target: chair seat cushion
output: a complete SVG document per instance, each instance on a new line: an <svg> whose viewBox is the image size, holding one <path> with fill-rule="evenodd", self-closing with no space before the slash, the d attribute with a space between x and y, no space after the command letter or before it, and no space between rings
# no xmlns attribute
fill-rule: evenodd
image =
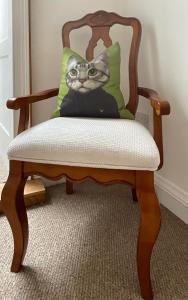
<svg viewBox="0 0 188 300"><path fill-rule="evenodd" d="M138 122L133 120L117 119L99 119L77 118L68 118L62 117L48 120L25 131L20 134L10 143L8 151L8 156L10 160L18 160L23 161L74 166L80 166L100 168L138 170L149 170L153 171L157 169L160 162L159 152L154 140L148 130Z"/></svg>

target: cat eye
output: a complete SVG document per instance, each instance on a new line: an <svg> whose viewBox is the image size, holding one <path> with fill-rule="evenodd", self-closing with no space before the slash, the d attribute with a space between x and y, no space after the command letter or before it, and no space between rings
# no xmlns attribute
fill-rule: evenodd
<svg viewBox="0 0 188 300"><path fill-rule="evenodd" d="M94 68L90 68L88 71L88 75L91 76L95 76L97 74L97 70Z"/></svg>
<svg viewBox="0 0 188 300"><path fill-rule="evenodd" d="M70 75L73 76L77 76L77 70L75 69L71 69L70 71Z"/></svg>

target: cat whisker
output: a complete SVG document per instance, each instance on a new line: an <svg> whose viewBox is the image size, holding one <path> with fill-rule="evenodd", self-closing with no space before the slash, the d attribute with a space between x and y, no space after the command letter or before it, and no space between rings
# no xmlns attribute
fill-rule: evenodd
<svg viewBox="0 0 188 300"><path fill-rule="evenodd" d="M99 80L95 80L96 82L105 83L106 83L106 79L105 81Z"/></svg>

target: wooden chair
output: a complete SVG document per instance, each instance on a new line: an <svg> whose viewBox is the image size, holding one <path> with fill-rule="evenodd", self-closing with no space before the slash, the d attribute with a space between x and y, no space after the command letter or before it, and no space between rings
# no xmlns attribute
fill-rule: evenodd
<svg viewBox="0 0 188 300"><path fill-rule="evenodd" d="M56 180L66 175L66 192L70 195L73 191L73 181L82 181L90 177L97 182L105 184L120 183L126 183L132 186L133 198L139 201L141 213L141 218L138 238L137 253L137 261L138 275L141 291L142 298L149 300L153 298L150 274L150 262L152 250L160 228L160 206L154 188L154 171L149 169L142 170L134 168L134 169L103 168L63 165L59 165L51 163L32 162L28 158L10 159L10 169L9 176L3 191L2 198L2 204L4 212L10 224L13 233L14 241L14 252L11 270L13 272L18 272L21 267L27 247L28 237L28 220L23 198L23 190L28 176L36 174L55 180ZM103 39L105 47L109 47L112 43L109 33L110 27L115 24L119 24L132 27L133 31L129 64L130 94L130 98L127 107L134 115L136 113L139 96L142 96L149 100L153 110L153 123L154 129L153 137L158 149L160 156L160 163L156 168L160 169L163 164L162 120L162 115L168 115L170 111L169 103L161 100L156 92L150 89L138 87L137 70L137 63L138 53L141 36L141 25L138 19L122 17L114 13L110 13L103 11L98 11L92 14L89 14L79 20L68 22L63 26L62 34L64 47L70 47L69 35L72 30L87 25L91 27L92 31L92 36L86 51L86 56L87 60L92 60L95 47L99 39ZM12 99L8 100L7 105L8 109L20 110L20 116L18 132L19 134L28 129L29 109L30 104L56 96L58 93L58 88L36 94Z"/></svg>

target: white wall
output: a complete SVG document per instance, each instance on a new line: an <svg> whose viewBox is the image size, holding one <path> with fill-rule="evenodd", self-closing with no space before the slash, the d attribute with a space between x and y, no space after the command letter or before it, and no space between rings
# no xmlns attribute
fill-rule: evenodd
<svg viewBox="0 0 188 300"><path fill-rule="evenodd" d="M32 24L31 28L32 38L32 69L33 91L41 90L58 86L60 71L60 64L62 48L61 39L61 28L63 23L69 20L79 18L87 13L102 9L116 12L125 16L135 16L141 20L143 27L143 32L142 41L139 59L139 73L140 85L157 89L162 96L170 102L172 110L170 117L164 117L164 149L165 161L164 168L158 173L160 174L156 180L159 186L173 197L175 202L163 201L171 210L188 222L188 217L185 213L188 208L188 90L187 86L188 74L188 20L187 16L188 6L188 0L166 0L168 1L160 0L132 0L128 1L122 0L94 1L83 0L75 1L71 0L67 1L57 0L52 1L48 0L31 0L31 18ZM33 118L34 124L49 117L55 106L55 101L49 101L45 104L43 103L35 105L33 112ZM90 36L88 31L81 30L79 34L73 36L74 40L73 48L77 50L82 54L86 39L85 35ZM130 39L130 31L127 38L124 38L124 32L118 28L115 28L112 36L121 40L123 49L123 53L126 53L127 46ZM128 83L125 83L123 89L127 98ZM148 107L145 105L140 107L141 111L149 112ZM127 82L127 73L123 78L122 83ZM181 212L178 211L177 205L181 206Z"/></svg>

